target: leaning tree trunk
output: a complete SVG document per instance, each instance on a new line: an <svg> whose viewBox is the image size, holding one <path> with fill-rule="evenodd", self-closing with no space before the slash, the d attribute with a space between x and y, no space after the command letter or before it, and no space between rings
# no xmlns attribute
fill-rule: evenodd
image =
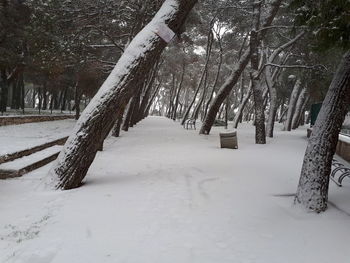
<svg viewBox="0 0 350 263"><path fill-rule="evenodd" d="M96 155L98 148L101 143L99 140L106 131L99 129L99 127L112 128L111 122L113 124L122 112L130 98L136 93L137 84L147 75L165 47L167 43L156 34L166 25L176 33L180 34L187 16L197 0L165 0L161 8L152 20L132 41L126 49L113 70L107 79L82 114L75 127L72 134L67 141L50 172L54 180L55 187L61 189L70 189L79 187Z"/></svg>
<svg viewBox="0 0 350 263"><path fill-rule="evenodd" d="M290 97L287 114L284 130L289 131L291 131L292 123L292 118L294 113L297 100L301 85L301 81L299 80L297 80L294 86Z"/></svg>
<svg viewBox="0 0 350 263"><path fill-rule="evenodd" d="M346 114L348 112L350 103L350 50L344 56L334 77L326 96L310 137L304 158L303 164L296 197L296 201L302 204L306 209L317 212L325 211L327 207L329 182L329 178L331 170L332 161L336 148L339 133Z"/></svg>

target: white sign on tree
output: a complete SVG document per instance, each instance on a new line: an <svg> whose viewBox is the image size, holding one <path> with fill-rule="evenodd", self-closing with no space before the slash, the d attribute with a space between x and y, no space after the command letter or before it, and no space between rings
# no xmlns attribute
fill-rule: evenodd
<svg viewBox="0 0 350 263"><path fill-rule="evenodd" d="M166 42L168 43L172 41L172 40L175 36L175 34L166 24L162 23L163 24L158 24L156 29L155 33L160 37Z"/></svg>

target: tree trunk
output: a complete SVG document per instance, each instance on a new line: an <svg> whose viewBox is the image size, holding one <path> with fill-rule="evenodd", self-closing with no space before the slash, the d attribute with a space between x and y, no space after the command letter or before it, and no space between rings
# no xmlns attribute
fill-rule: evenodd
<svg viewBox="0 0 350 263"><path fill-rule="evenodd" d="M150 109L159 91L161 84L161 83L160 81L154 91L152 96L148 103L148 104L144 112L144 117L147 117L149 114Z"/></svg>
<svg viewBox="0 0 350 263"><path fill-rule="evenodd" d="M317 212L325 211L327 207L329 182L329 178L331 170L332 161L336 148L339 133L350 104L350 50L344 56L334 77L326 96L310 137L304 158L303 164L296 197L296 201L309 210Z"/></svg>
<svg viewBox="0 0 350 263"><path fill-rule="evenodd" d="M292 123L292 118L295 110L295 106L297 101L301 85L301 81L299 80L296 81L291 94L288 107L287 116L285 124L284 130L289 131L291 131Z"/></svg>
<svg viewBox="0 0 350 263"><path fill-rule="evenodd" d="M120 114L119 118L118 116L118 119L115 124L112 131L112 136L117 137L121 136L120 135L120 131L123 120L123 114Z"/></svg>
<svg viewBox="0 0 350 263"><path fill-rule="evenodd" d="M137 95L136 95L134 104L132 109L132 113L130 121L130 127L132 127L137 124L137 118L140 106L140 99L141 93L140 95L142 88L140 88L140 90Z"/></svg>
<svg viewBox="0 0 350 263"><path fill-rule="evenodd" d="M258 50L260 42L259 44L257 29L258 31L260 27L260 22L261 6L262 2L254 2L253 5L254 26L250 36L251 63L251 69L250 76L252 84L252 89L254 101L255 117L255 140L256 144L266 144L265 118L264 96L263 85L260 85L259 80L259 50Z"/></svg>
<svg viewBox="0 0 350 263"><path fill-rule="evenodd" d="M122 128L122 130L126 131L126 133L129 129L132 116L132 114L134 107L135 101L135 97L133 97L128 104L126 115L124 121Z"/></svg>
<svg viewBox="0 0 350 263"><path fill-rule="evenodd" d="M131 42L119 60L117 64L107 79L84 111L76 125L73 133L69 138L50 172L56 180L54 183L56 188L67 189L79 187L95 157L98 148L100 144L101 132L107 132L98 130L99 125L108 129L112 128L110 123L114 123L125 107L125 105L136 92L137 84L147 76L150 70L166 46L166 42L157 35L158 25L166 23L174 32L179 34L182 28L188 14L198 0L165 0L161 8L152 20Z"/></svg>
<svg viewBox="0 0 350 263"><path fill-rule="evenodd" d="M299 97L296 104L295 111L293 115L292 122L292 129L297 129L299 125L300 118L302 110L303 110L303 106L306 99L306 92L307 90L305 86L300 93Z"/></svg>
<svg viewBox="0 0 350 263"><path fill-rule="evenodd" d="M172 118L175 122L177 116L177 112L179 101L179 100L181 93L182 90L184 77L185 73L185 69L186 65L184 61L183 63L182 68L181 78L180 76L180 81L178 89L175 100L174 110L173 113Z"/></svg>
<svg viewBox="0 0 350 263"><path fill-rule="evenodd" d="M239 106L233 121L233 126L236 130L238 126L238 124L242 118L243 112L244 109L251 96L252 92L252 84L251 81L247 92Z"/></svg>
<svg viewBox="0 0 350 263"><path fill-rule="evenodd" d="M42 106L43 110L46 110L47 108L47 103L48 105L47 98L47 87L46 80L43 84L43 108Z"/></svg>
<svg viewBox="0 0 350 263"><path fill-rule="evenodd" d="M8 84L6 70L2 69L1 68L0 74L1 80L0 85L1 83L1 98L0 103L1 113L6 112L8 97Z"/></svg>
<svg viewBox="0 0 350 263"><path fill-rule="evenodd" d="M74 96L75 104L75 118L77 121L80 117L80 105L81 95L79 91L78 82L77 82L75 86L75 92Z"/></svg>

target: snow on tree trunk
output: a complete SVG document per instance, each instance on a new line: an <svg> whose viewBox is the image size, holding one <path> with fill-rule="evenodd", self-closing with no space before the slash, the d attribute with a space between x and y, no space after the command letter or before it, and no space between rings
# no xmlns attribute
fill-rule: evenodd
<svg viewBox="0 0 350 263"><path fill-rule="evenodd" d="M147 76L163 50L166 46L166 42L157 35L163 32L165 26L167 26L175 32L179 34L188 14L198 0L165 0L161 8L149 24L138 33L128 46L111 73L98 92L84 111L77 123L72 134L67 141L50 172L52 176L55 187L61 189L70 189L79 187L95 157L98 148L100 144L100 139L102 134L106 134L106 130L98 129L102 126L105 129L112 129L110 123L114 123L132 96L137 93L138 84Z"/></svg>
<svg viewBox="0 0 350 263"><path fill-rule="evenodd" d="M291 131L292 122L292 118L294 113L296 104L301 86L301 82L298 78L296 81L291 94L289 102L286 120L284 128L284 130L289 131Z"/></svg>
<svg viewBox="0 0 350 263"><path fill-rule="evenodd" d="M298 128L300 119L301 112L304 104L304 102L306 99L306 92L307 90L305 86L300 93L299 97L296 104L295 111L293 115L292 122L292 129L294 129Z"/></svg>
<svg viewBox="0 0 350 263"><path fill-rule="evenodd" d="M326 96L310 137L304 158L303 164L296 197L296 201L309 210L317 212L325 211L327 207L328 196L329 178L331 170L332 161L338 140L338 136L343 122L350 105L350 50L344 56L334 77Z"/></svg>

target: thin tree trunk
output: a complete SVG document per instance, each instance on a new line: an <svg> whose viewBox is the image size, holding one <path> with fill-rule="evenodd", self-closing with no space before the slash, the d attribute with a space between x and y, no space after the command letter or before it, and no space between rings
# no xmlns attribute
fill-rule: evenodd
<svg viewBox="0 0 350 263"><path fill-rule="evenodd" d="M150 109L159 91L161 84L161 83L160 81L155 89L155 91L154 91L152 96L148 103L148 104L144 112L144 117L147 117L149 114Z"/></svg>
<svg viewBox="0 0 350 263"><path fill-rule="evenodd" d="M233 121L233 126L236 130L238 126L238 124L242 118L243 112L244 109L248 102L250 97L251 97L252 91L252 83L251 81L247 92L239 106Z"/></svg>
<svg viewBox="0 0 350 263"><path fill-rule="evenodd" d="M292 119L295 109L296 104L298 97L299 92L301 87L301 82L299 79L296 81L291 94L288 107L287 116L285 124L284 130L289 131L291 131L292 123Z"/></svg>
<svg viewBox="0 0 350 263"><path fill-rule="evenodd" d="M112 131L112 136L117 137L121 136L120 135L120 131L123 120L123 114L120 114L119 118L118 116L118 119L115 124Z"/></svg>
<svg viewBox="0 0 350 263"><path fill-rule="evenodd" d="M77 82L75 86L75 94L74 98L75 102L75 118L77 121L80 117L80 105L81 95L79 91L78 82Z"/></svg>
<svg viewBox="0 0 350 263"><path fill-rule="evenodd" d="M47 98L47 85L46 81L44 81L43 86L43 110L46 110L47 108L47 103L48 105Z"/></svg>
<svg viewBox="0 0 350 263"><path fill-rule="evenodd" d="M295 109L292 120L292 129L297 129L299 125L300 117L302 110L302 108L306 99L306 94L307 90L305 86L301 91L297 101Z"/></svg>
<svg viewBox="0 0 350 263"><path fill-rule="evenodd" d="M350 104L350 50L344 56L334 77L326 96L310 137L304 158L302 169L296 196L296 201L309 210L317 212L325 211L327 207L328 197L329 179L331 171L332 160L336 149L339 133Z"/></svg>
<svg viewBox="0 0 350 263"><path fill-rule="evenodd" d="M129 130L132 114L134 107L135 101L135 97L133 97L130 101L128 105L126 114L122 128L122 130L127 132Z"/></svg>
<svg viewBox="0 0 350 263"><path fill-rule="evenodd" d="M182 69L181 78L180 76L180 81L178 89L175 100L175 104L172 118L175 122L177 116L177 112L179 101L179 100L183 86L183 82L185 73L186 66L185 62L183 62Z"/></svg>

